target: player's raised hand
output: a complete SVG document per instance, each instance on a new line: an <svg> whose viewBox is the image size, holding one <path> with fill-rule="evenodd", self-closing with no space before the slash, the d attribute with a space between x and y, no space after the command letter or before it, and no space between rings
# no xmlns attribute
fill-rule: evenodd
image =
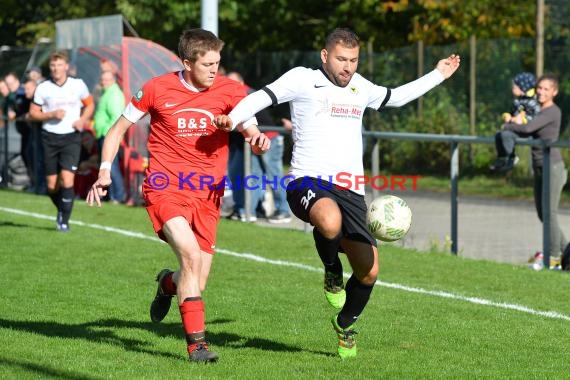
<svg viewBox="0 0 570 380"><path fill-rule="evenodd" d="M268 151L271 145L270 139L263 133L259 132L250 137L246 137L245 140L251 147L253 153L257 155L263 154Z"/></svg>
<svg viewBox="0 0 570 380"><path fill-rule="evenodd" d="M445 79L449 78L460 66L460 55L453 54L448 57L441 60L437 64L435 68L441 72Z"/></svg>
<svg viewBox="0 0 570 380"><path fill-rule="evenodd" d="M88 193L86 198L86 202L89 206L93 206L94 202L99 208L101 205L101 200L107 193L107 189L111 183L110 170L104 170L99 171L99 177L96 181L91 187Z"/></svg>
<svg viewBox="0 0 570 380"><path fill-rule="evenodd" d="M231 119L230 119L228 115L220 115L216 117L215 117L212 123L216 128L229 132L233 129L233 123Z"/></svg>

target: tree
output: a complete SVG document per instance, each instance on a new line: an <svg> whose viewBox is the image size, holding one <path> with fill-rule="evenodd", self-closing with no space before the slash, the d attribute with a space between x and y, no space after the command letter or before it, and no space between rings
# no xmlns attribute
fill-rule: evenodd
<svg viewBox="0 0 570 380"><path fill-rule="evenodd" d="M407 45L422 39L426 45L448 43L466 40L472 35L482 38L521 37L530 37L534 36L535 2L529 2L522 7L519 3L493 0L313 0L219 0L219 33L229 50L242 52L243 56L260 51L316 50L322 47L325 35L335 26L345 26L353 28L360 36L363 42L377 52ZM117 0L113 2L102 0L3 0L4 8L11 11L0 14L0 28L3 44L31 47L39 37L53 37L55 33L54 23L58 20L116 14L122 14L142 37L156 42L172 50L176 50L180 32L187 27L200 27L200 1L162 0ZM553 30L550 35L561 35Z"/></svg>
<svg viewBox="0 0 570 380"><path fill-rule="evenodd" d="M2 44L11 46L32 47L40 37L55 38L55 22L62 19L83 18L95 15L107 15L116 13L115 5L111 2L103 0L49 0L45 1L33 0L24 1L18 0L3 0L3 6L4 12L0 12L0 32Z"/></svg>

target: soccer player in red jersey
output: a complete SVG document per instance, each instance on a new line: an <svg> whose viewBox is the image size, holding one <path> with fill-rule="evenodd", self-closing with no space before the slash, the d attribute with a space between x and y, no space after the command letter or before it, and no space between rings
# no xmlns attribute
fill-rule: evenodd
<svg viewBox="0 0 570 380"><path fill-rule="evenodd" d="M148 142L149 160L143 191L147 211L158 236L167 242L177 256L180 268L176 271L165 269L157 274L158 290L149 310L152 322L160 322L168 313L173 295L177 295L190 360L198 362L216 361L219 355L209 350L205 337L204 303L200 295L205 288L212 262L216 238L216 228L220 215L220 203L223 196L229 144L228 134L212 125L215 116L228 113L246 94L243 85L217 74L223 42L212 33L202 29L191 29L183 32L179 42L179 55L184 67L183 71L169 73L149 80L133 97L121 116L107 134L102 151L102 160L98 179L91 188L87 197L88 204L101 206L100 200L111 183L110 168L126 130L146 114L150 114L151 126ZM240 129L256 155L269 150L270 141L257 127L255 117L241 124Z"/></svg>

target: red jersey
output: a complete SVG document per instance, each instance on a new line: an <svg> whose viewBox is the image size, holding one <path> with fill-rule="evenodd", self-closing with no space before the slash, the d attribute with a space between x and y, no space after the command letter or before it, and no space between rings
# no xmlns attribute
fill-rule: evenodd
<svg viewBox="0 0 570 380"><path fill-rule="evenodd" d="M146 179L143 185L143 192L147 200L151 193L159 194L186 195L201 198L209 198L214 194L221 196L223 192L228 156L228 133L218 129L212 125L213 118L221 114L228 114L247 93L239 83L221 76L217 76L212 86L202 91L196 91L183 79L182 72L173 72L149 80L132 98L123 115L130 121L136 121L145 113L149 114L151 119L148 143L149 165L146 171Z"/></svg>

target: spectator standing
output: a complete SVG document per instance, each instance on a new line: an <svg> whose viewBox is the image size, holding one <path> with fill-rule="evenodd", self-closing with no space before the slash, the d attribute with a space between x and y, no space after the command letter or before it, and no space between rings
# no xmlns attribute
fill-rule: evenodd
<svg viewBox="0 0 570 380"><path fill-rule="evenodd" d="M537 98L541 108L540 112L531 120L525 124L521 114L502 126L504 130L528 136L548 142L554 142L559 139L561 122L561 111L554 99L558 93L559 83L557 77L551 74L545 74L537 81ZM568 241L560 227L558 219L558 210L562 190L567 180L567 171L559 149L552 147L550 151L550 191L549 195L550 219L550 265L553 269L559 266L562 252L566 249ZM543 179L543 166L544 162L543 151L540 146L531 146L534 185L533 189L535 205L538 217L543 223L542 185ZM542 258L538 258L532 267L538 270L543 268Z"/></svg>
<svg viewBox="0 0 570 380"><path fill-rule="evenodd" d="M264 192L261 184L261 178L263 176L262 157L270 153L268 152L261 156L251 156L250 176L260 179L257 183L245 180L244 151L244 137L239 131L233 131L230 135L228 173L232 186L233 212L229 215L229 219L245 222L253 222L257 221L258 217L265 217L265 213L263 209L260 205L263 199ZM272 120L270 113L267 110L263 110L255 115L257 122L261 125L272 125ZM241 84L249 95L254 90L246 85L240 73L234 71L227 73L227 77ZM245 204L245 191L249 191L250 197L250 202L249 219L246 219ZM271 131L264 134L271 139Z"/></svg>
<svg viewBox="0 0 570 380"><path fill-rule="evenodd" d="M117 83L116 78L114 73L110 71L102 71L100 79L100 83L102 91L97 103L94 116L94 128L98 144L98 151L101 151L106 135L111 127L119 118L125 106L125 101L124 94ZM111 184L109 187L109 200L113 203L124 203L125 199L125 190L124 181L120 165L119 155L116 155L112 163L111 170Z"/></svg>
<svg viewBox="0 0 570 380"><path fill-rule="evenodd" d="M1 79L0 82L0 128L3 128L6 124L7 126L7 117L6 104L7 98L10 92L10 91L4 79Z"/></svg>
<svg viewBox="0 0 570 380"><path fill-rule="evenodd" d="M28 79L35 81L37 85L45 80L41 68L37 66L33 66L27 71L27 75Z"/></svg>
<svg viewBox="0 0 570 380"><path fill-rule="evenodd" d="M74 191L77 199L85 199L91 187L98 177L99 161L99 153L97 141L93 130L86 128L81 133L81 138L82 142L81 147L79 164L76 172L74 184Z"/></svg>
<svg viewBox="0 0 570 380"><path fill-rule="evenodd" d="M268 223L278 224L289 223L291 220L291 214L289 206L287 202L285 188L282 181L283 175L284 136L276 131L267 136L271 138L271 146L268 152L262 156L263 160L264 168L266 175L271 179L277 179L277 183L271 181L271 185L274 204L274 211L272 215L268 217ZM290 119L282 119L283 126L289 130Z"/></svg>
<svg viewBox="0 0 570 380"><path fill-rule="evenodd" d="M27 154L31 162L30 174L31 182L31 187L28 191L43 195L47 194L47 187L44 166L44 154L43 145L41 139L41 123L32 120L29 111L37 86L37 82L32 79L28 79L24 84L24 88L26 103L25 113L21 116L28 125L31 135L28 143Z"/></svg>
<svg viewBox="0 0 570 380"><path fill-rule="evenodd" d="M252 175L263 176L267 178L272 191L274 206L274 213L267 218L269 223L287 223L291 221L290 209L286 200L286 193L281 181L283 177L283 167L284 137L276 131L269 131L264 134L271 140L271 146L268 152L261 156L256 157L252 157ZM266 218L265 211L260 205L264 198L264 185L260 181L260 191L256 190L252 191L252 205L254 209L251 213L253 217L261 215ZM275 124L271 115L267 109L262 109L255 116L259 124L269 126ZM239 206L243 205L243 201L234 196L234 202L239 207L234 207L234 212L231 217L236 218L236 215L244 220L243 212ZM250 87L246 85L240 73L232 72L227 74L228 77L241 83L248 89L248 93L255 91ZM230 168L232 168L232 146L230 141ZM237 167L240 161L239 156L234 163ZM287 126L288 119L283 119L283 125ZM241 158L241 165L243 169L243 155ZM235 144L238 149L239 141ZM232 131L231 135L236 134ZM241 196L243 200L243 192Z"/></svg>
<svg viewBox="0 0 570 380"><path fill-rule="evenodd" d="M74 193L74 178L79 162L81 146L81 131L88 125L94 110L94 103L86 85L82 80L68 76L69 60L67 52L59 50L50 54L49 63L51 78L39 84L35 92L33 102L30 107L30 116L34 119L42 122L42 140L44 148L46 180L49 197L57 209L56 226L58 231L65 232L69 231L69 220L73 209Z"/></svg>
<svg viewBox="0 0 570 380"><path fill-rule="evenodd" d="M13 71L12 73L7 74L4 79L10 92L7 98L6 105L8 120L14 122L15 127L21 138L20 155L25 165L28 178L32 179L32 157L31 142L32 132L30 123L24 118L28 113L30 106L30 101L25 95L25 90L17 76Z"/></svg>
<svg viewBox="0 0 570 380"><path fill-rule="evenodd" d="M513 102L509 113L502 113L503 123L507 123L519 116L522 123L525 124L532 120L537 115L540 110L540 106L536 94L536 79L533 73L524 72L516 75L513 80L512 86ZM491 167L492 170L503 172L507 172L513 169L514 165L518 162L518 158L515 154L515 143L517 137L529 137L525 135L508 130L502 128L495 136L495 141L497 153L497 158Z"/></svg>
<svg viewBox="0 0 570 380"><path fill-rule="evenodd" d="M162 269L157 276L158 287L150 308L150 319L156 323L162 321L169 312L173 295L177 296L190 361L209 362L218 360L218 355L208 348L205 330L205 306L202 297L211 268L216 240L216 229L220 214L220 205L223 194L228 155L228 134L215 128L212 124L214 116L229 112L246 94L242 85L217 74L223 42L212 33L201 28L183 31L178 44L179 57L183 64L183 70L162 75L151 79L135 94L119 119L108 132L103 147L99 177L88 193L87 203L101 205L101 197L111 183L110 168L124 134L129 128L146 114L150 114L151 125L148 143L149 159L143 190L147 212L157 235L169 244L178 260L179 270ZM257 129L255 118L249 118L240 127L254 154L261 154L269 148L269 139Z"/></svg>
<svg viewBox="0 0 570 380"><path fill-rule="evenodd" d="M292 211L300 219L314 226L313 234L317 251L325 267L324 284L325 296L330 305L340 310L331 320L338 339L338 354L342 359L356 356L355 323L364 310L376 281L379 269L377 243L365 224L367 208L364 197L364 189L355 179L364 175L362 156L362 118L366 107L379 110L385 107L399 107L419 97L451 76L460 66L460 56L452 55L439 61L433 71L414 81L394 89L373 84L357 73L360 40L354 32L345 28L337 28L325 38L325 46L321 51L322 66L317 69L298 67L291 69L274 82L249 95L230 114L217 117L215 123L220 129L229 130L263 108L290 101L294 146L289 176L293 178L287 188L287 198ZM339 251L345 252L353 271L344 289L342 264L338 255ZM350 188L344 183L335 182L339 173L348 173L351 179Z"/></svg>

